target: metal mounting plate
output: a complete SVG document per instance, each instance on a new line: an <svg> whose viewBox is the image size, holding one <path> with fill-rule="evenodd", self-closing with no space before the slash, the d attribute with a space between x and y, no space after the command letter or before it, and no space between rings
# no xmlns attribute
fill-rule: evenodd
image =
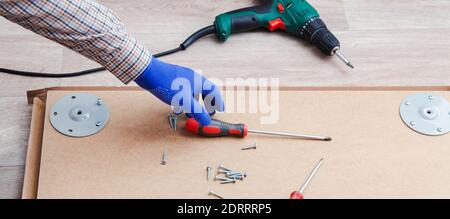
<svg viewBox="0 0 450 219"><path fill-rule="evenodd" d="M417 93L408 96L402 102L400 108L400 113L401 117L405 124L413 130L422 134L433 136L443 135L450 132L450 103L443 98L434 94L428 93Z"/></svg>
<svg viewBox="0 0 450 219"><path fill-rule="evenodd" d="M59 132L65 135L73 137L86 137L95 134L104 128L109 119L109 112L107 106L102 100L102 99L94 95L86 93L75 93L63 97L54 104L49 115L52 126Z"/></svg>

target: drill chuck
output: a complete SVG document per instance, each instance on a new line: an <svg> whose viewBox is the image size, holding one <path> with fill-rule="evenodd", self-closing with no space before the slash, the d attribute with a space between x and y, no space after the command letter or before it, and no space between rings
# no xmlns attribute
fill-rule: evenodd
<svg viewBox="0 0 450 219"><path fill-rule="evenodd" d="M327 55L333 55L340 47L340 43L336 37L331 33L324 22L318 17L314 17L305 24L300 31L300 36L304 39L310 42L316 46L320 51Z"/></svg>

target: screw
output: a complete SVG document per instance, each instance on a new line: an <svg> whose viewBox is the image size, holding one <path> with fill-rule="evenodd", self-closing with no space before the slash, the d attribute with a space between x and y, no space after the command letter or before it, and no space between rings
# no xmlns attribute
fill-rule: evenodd
<svg viewBox="0 0 450 219"><path fill-rule="evenodd" d="M411 121L410 124L411 126L415 126L413 125L417 124L413 121Z"/></svg>
<svg viewBox="0 0 450 219"><path fill-rule="evenodd" d="M166 149L164 149L163 156L162 155L161 165L166 165L167 163L167 153Z"/></svg>
<svg viewBox="0 0 450 219"><path fill-rule="evenodd" d="M224 170L229 172L233 172L233 171L227 168L225 168L221 163L218 168L222 170Z"/></svg>
<svg viewBox="0 0 450 219"><path fill-rule="evenodd" d="M247 177L247 173L245 172L241 172L243 173L233 173L227 174L227 177L236 177L234 176L239 177Z"/></svg>
<svg viewBox="0 0 450 219"><path fill-rule="evenodd" d="M218 172L218 174L223 174L236 173L233 171L231 171L219 169Z"/></svg>
<svg viewBox="0 0 450 219"><path fill-rule="evenodd" d="M247 146L242 148L241 150L245 150L256 149L256 143L252 144L254 145Z"/></svg>
<svg viewBox="0 0 450 219"><path fill-rule="evenodd" d="M215 176L214 180L219 181L227 181L231 179L228 178L224 178L218 175L216 176Z"/></svg>
<svg viewBox="0 0 450 219"><path fill-rule="evenodd" d="M231 176L227 176L228 178L233 180L237 180L237 179L242 181L244 178L242 175L233 175Z"/></svg>
<svg viewBox="0 0 450 219"><path fill-rule="evenodd" d="M434 100L434 96L431 95L429 96L428 97L429 100Z"/></svg>
<svg viewBox="0 0 450 219"><path fill-rule="evenodd" d="M176 131L177 127L177 119L176 115L170 114L168 116L169 123L171 128L175 131Z"/></svg>
<svg viewBox="0 0 450 219"><path fill-rule="evenodd" d="M233 172L235 171L231 172L224 172L224 174L228 175L226 176L233 175L238 175L241 173L237 172Z"/></svg>
<svg viewBox="0 0 450 219"><path fill-rule="evenodd" d="M220 184L227 184L232 183L236 183L236 180L234 179L229 180L231 179L224 181L220 182Z"/></svg>
<svg viewBox="0 0 450 219"><path fill-rule="evenodd" d="M443 128L438 128L437 131L439 132L443 132L444 131Z"/></svg>
<svg viewBox="0 0 450 219"><path fill-rule="evenodd" d="M211 169L210 165L209 167L208 165L206 169L207 171L207 181L210 181Z"/></svg>
<svg viewBox="0 0 450 219"><path fill-rule="evenodd" d="M99 125L100 127L102 123L101 122L97 122L96 124L97 128Z"/></svg>
<svg viewBox="0 0 450 219"><path fill-rule="evenodd" d="M103 101L99 98L97 100L97 105L100 105L98 106L102 105Z"/></svg>
<svg viewBox="0 0 450 219"><path fill-rule="evenodd" d="M247 177L247 173L246 172L242 172L239 174L245 177Z"/></svg>
<svg viewBox="0 0 450 219"><path fill-rule="evenodd" d="M228 175L226 176L235 175L242 175L242 173L240 172L228 172L224 174Z"/></svg>
<svg viewBox="0 0 450 219"><path fill-rule="evenodd" d="M213 196L218 198L221 199L225 199L223 197L214 192L215 191L210 190L208 194L209 196Z"/></svg>

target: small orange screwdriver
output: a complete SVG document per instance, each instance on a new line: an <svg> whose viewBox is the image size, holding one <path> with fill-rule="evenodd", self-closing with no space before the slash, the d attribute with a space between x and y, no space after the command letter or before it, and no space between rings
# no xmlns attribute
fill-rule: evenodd
<svg viewBox="0 0 450 219"><path fill-rule="evenodd" d="M298 191L295 191L290 194L290 199L304 199L304 197L303 192L308 185L315 174L321 165L323 161L323 157L317 164L313 170L309 175L307 179L302 186Z"/></svg>
<svg viewBox="0 0 450 219"><path fill-rule="evenodd" d="M194 119L190 118L186 120L186 130L190 132L198 135L204 137L223 137L227 136L246 137L248 133L253 133L269 135L273 135L306 139L325 141L329 141L333 140L330 137L313 135L295 134L288 133L267 131L255 130L248 129L248 126L244 124L233 124L224 122L217 120L212 120L210 124L206 126L203 126Z"/></svg>

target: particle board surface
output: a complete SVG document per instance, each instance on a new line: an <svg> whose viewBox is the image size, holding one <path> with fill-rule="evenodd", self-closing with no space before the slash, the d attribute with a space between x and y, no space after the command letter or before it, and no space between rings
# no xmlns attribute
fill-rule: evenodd
<svg viewBox="0 0 450 219"><path fill-rule="evenodd" d="M333 142L324 142L251 135L247 139L230 138L210 139L200 138L185 132L182 127L184 123L180 117L177 132L170 130L167 119L169 108L146 92L135 90L86 91L102 97L110 109L111 117L105 129L98 134L85 138L71 138L61 135L52 128L47 116L45 118L37 198L207 198L208 191L212 189L226 198L287 198L290 192L300 186L309 172L321 157L325 158L323 165L304 194L309 198L442 198L450 196L450 168L447 164L450 160L450 135L431 137L418 134L406 127L399 117L398 108L404 97L417 91L399 91L365 90L359 91L305 90L301 91L283 90L279 94L280 116L278 123L267 125L260 125L260 114L219 113L216 118L234 122L246 121L251 128L333 136ZM206 182L206 166L213 166L213 174L219 164L248 172L248 179L232 185L222 185L217 182ZM74 91L48 91L46 116L57 99ZM159 165L164 146L168 147L168 166ZM257 151L242 151L240 147L257 142ZM432 92L450 99L450 91L441 90Z"/></svg>

